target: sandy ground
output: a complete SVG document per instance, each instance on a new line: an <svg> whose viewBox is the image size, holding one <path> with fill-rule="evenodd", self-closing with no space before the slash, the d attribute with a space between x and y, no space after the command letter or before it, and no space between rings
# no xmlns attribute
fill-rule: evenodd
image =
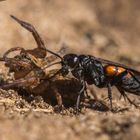
<svg viewBox="0 0 140 140"><path fill-rule="evenodd" d="M53 51L59 50L64 43L67 47L67 53L72 52L89 54L126 64L139 70L140 66L139 56L140 52L139 46L140 44L140 0L135 0L125 1L119 0L114 1L112 0L106 0L105 2L101 0L96 1L94 0L71 0L67 1L63 0L40 0L36 1L32 0L28 1L28 0L21 1L16 0L0 2L0 56L8 49L17 46L28 48L35 48L35 43L30 33L21 27L14 21L10 17L11 13L19 18L29 22L35 26L46 43L46 46ZM60 113L55 112L53 107L45 102L41 97L33 97L31 101L29 102L28 98L20 95L16 92L11 90L7 91L1 90L0 93L0 140L16 140L14 139L23 140L25 139L30 140L40 140L47 139L54 140L58 139L67 140L88 140L92 139L109 140L132 139L139 140L140 138L139 130L140 126L140 111L128 103L123 100L119 100L118 93L113 87L113 107L118 111L114 112L97 110L93 109L83 109L81 114L77 116L70 112L71 109L67 109L66 112ZM101 99L107 96L107 91L104 89L100 90L95 87L96 94ZM140 102L140 97L130 95L139 105ZM6 71L1 65L0 72ZM105 101L108 106L108 101Z"/></svg>

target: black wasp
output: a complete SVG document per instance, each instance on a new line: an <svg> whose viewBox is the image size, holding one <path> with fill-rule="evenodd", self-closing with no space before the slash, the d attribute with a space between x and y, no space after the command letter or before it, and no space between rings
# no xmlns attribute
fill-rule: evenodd
<svg viewBox="0 0 140 140"><path fill-rule="evenodd" d="M108 97L110 101L111 108L112 110L112 91L110 87L115 86L123 97L127 99L130 103L136 106L138 106L136 104L131 101L125 92L128 92L136 95L140 95L140 72L134 69L119 63L114 62L100 58L95 57L90 55L67 54L62 57L56 53L53 52L45 48L48 52L60 58L62 60L61 61L48 65L43 68L44 69L56 64L61 64L61 68L57 73L53 75L53 77L60 73L64 76L66 76L70 71L74 77L78 79L81 84L81 88L79 89L79 93L77 99L76 105L76 109L79 110L80 99L81 95L85 93L86 88L86 84L92 85L93 84L98 87L101 88L107 88L108 90ZM25 26L29 24L23 21L20 21Z"/></svg>
<svg viewBox="0 0 140 140"><path fill-rule="evenodd" d="M117 88L121 95L122 96L127 99L130 103L136 106L138 106L133 102L132 102L125 92L128 92L136 95L140 95L140 72L136 70L122 64L99 58L89 55L88 55L67 54L62 57L55 53L49 50L47 50L51 53L59 57L61 60L60 62L57 62L48 66L46 66L46 68L51 66L52 65L58 64L60 63L62 65L61 69L55 74L62 73L65 77L70 71L74 77L78 79L81 84L82 85L80 91L79 89L79 94L77 98L76 108L77 110L79 109L80 99L81 94L83 94L86 89L86 84L90 84L89 85L93 84L99 88L107 88L108 90L108 97L110 101L111 108L112 110L112 92L111 87L114 86Z"/></svg>

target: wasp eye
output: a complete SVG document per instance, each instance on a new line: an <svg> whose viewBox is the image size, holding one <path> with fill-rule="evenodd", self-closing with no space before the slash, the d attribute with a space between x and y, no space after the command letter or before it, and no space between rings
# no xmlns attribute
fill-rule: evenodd
<svg viewBox="0 0 140 140"><path fill-rule="evenodd" d="M70 68L74 68L78 61L78 56L74 54L69 54L64 56L64 60L66 63Z"/></svg>
<svg viewBox="0 0 140 140"><path fill-rule="evenodd" d="M75 63L77 63L78 59L78 57L75 57L73 61Z"/></svg>

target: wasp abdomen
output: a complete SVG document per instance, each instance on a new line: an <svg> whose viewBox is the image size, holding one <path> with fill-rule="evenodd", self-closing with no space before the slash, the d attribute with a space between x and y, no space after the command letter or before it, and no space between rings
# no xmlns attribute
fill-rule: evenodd
<svg viewBox="0 0 140 140"><path fill-rule="evenodd" d="M116 76L126 71L127 70L121 67L114 66L110 65L106 65L105 67L104 65L104 71L106 75L107 76L111 77ZM129 76L129 73L128 74Z"/></svg>
<svg viewBox="0 0 140 140"><path fill-rule="evenodd" d="M129 78L125 76L125 77L122 78L122 81L120 85L124 90L128 92L133 94L138 95L140 96L140 77L138 76L134 76L138 79L136 80L135 78L131 77Z"/></svg>

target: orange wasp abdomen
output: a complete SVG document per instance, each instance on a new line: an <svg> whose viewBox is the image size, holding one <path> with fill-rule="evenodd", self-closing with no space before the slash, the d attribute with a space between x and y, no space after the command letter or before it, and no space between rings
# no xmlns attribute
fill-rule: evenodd
<svg viewBox="0 0 140 140"><path fill-rule="evenodd" d="M107 66L104 66L104 71L106 75L107 76L111 77L116 76L120 74L121 74L121 73L126 71L126 69L121 67L109 65L105 65ZM125 76L130 77L131 77L131 75L129 73Z"/></svg>

